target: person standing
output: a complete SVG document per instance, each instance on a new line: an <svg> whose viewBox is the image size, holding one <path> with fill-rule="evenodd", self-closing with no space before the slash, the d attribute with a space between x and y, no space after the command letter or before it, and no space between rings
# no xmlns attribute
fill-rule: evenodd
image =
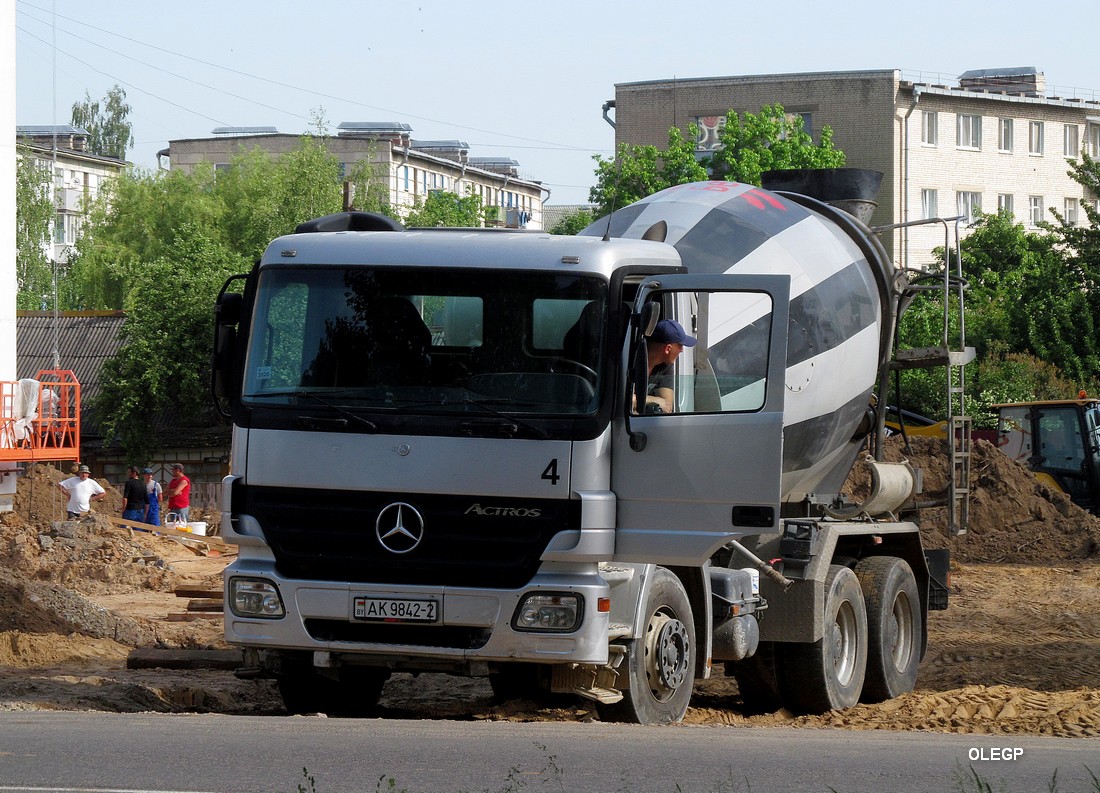
<svg viewBox="0 0 1100 793"><path fill-rule="evenodd" d="M123 490L122 519L144 522L147 504L147 491L143 483L139 478L137 466L130 465L128 469L128 477Z"/></svg>
<svg viewBox="0 0 1100 793"><path fill-rule="evenodd" d="M69 498L66 506L68 519L72 520L80 518L82 514L89 511L91 502L103 499L107 493L95 480L90 478L90 468L86 465L80 465L76 475L64 480L58 484L59 489Z"/></svg>
<svg viewBox="0 0 1100 793"><path fill-rule="evenodd" d="M153 478L153 472L151 468L145 467L141 472L147 495L147 502L144 522L151 525L160 526L159 511L160 513L160 501L163 494L163 490L161 484Z"/></svg>
<svg viewBox="0 0 1100 793"><path fill-rule="evenodd" d="M182 464L176 463L172 465L173 477L170 481L166 493L168 500L167 504L169 513L177 513L179 521L188 523L189 515L191 481L186 475Z"/></svg>

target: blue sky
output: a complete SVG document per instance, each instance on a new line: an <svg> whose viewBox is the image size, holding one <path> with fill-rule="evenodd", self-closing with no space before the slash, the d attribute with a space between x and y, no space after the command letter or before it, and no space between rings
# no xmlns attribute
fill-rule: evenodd
<svg viewBox="0 0 1100 793"><path fill-rule="evenodd" d="M550 204L585 202L593 179L593 154L611 155L615 131L602 119L602 106L620 82L727 75L896 68L937 81L951 81L968 69L1033 65L1045 74L1048 87L1100 90L1095 47L1095 0L1063 11L1015 0L973 5L933 0L909 4L855 1L833 4L801 0L773 3L726 0L693 6L647 0L624 2L454 2L450 0L361 1L191 0L186 3L125 0L16 0L16 119L18 125L68 123L72 104L88 95L99 101L116 82L127 92L136 143L128 158L143 168L156 167L155 153L173 139L206 136L217 126L276 126L280 132L304 133L319 112L333 131L341 121L400 121L410 124L417 139L460 139L470 144L472 156L509 156L520 162L521 175L547 184Z"/></svg>

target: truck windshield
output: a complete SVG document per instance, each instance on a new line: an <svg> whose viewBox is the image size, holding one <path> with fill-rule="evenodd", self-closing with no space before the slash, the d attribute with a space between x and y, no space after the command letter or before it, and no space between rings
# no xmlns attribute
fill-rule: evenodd
<svg viewBox="0 0 1100 793"><path fill-rule="evenodd" d="M315 267L273 267L260 273L243 382L242 400L266 405L299 404L309 395L363 410L453 411L490 406L493 412L540 414L587 414L598 410L607 309L607 284L599 277L548 272L422 268L329 268Z"/></svg>

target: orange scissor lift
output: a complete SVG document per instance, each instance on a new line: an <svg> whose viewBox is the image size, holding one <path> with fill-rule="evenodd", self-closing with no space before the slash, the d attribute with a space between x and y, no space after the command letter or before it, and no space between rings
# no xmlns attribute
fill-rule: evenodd
<svg viewBox="0 0 1100 793"><path fill-rule="evenodd" d="M79 460L80 444L80 385L72 371L57 369L39 371L33 380L0 381L0 462Z"/></svg>

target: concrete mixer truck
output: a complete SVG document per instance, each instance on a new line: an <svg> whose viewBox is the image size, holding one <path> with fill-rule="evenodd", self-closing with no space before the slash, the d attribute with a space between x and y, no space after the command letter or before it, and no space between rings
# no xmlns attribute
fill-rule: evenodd
<svg viewBox="0 0 1100 793"><path fill-rule="evenodd" d="M406 229L384 217L350 211L319 218L272 242L252 271L228 280L217 301L212 393L232 423L231 472L223 483L221 532L240 552L225 572L225 638L244 652L238 675L275 678L288 712L369 713L393 671L485 676L499 698L567 692L593 701L603 719L659 724L682 720L696 682L718 667L736 678L745 705L817 712L888 698L913 689L930 609L945 608L946 556L924 550L914 516L923 496L910 466L873 461L874 493L860 504L839 495L851 468L883 435L876 397L891 367L891 338L906 282L865 224L838 208L805 195L720 181L677 186L617 211L576 236L488 229ZM672 401L662 413L649 411L654 328L674 319L683 335L663 376Z"/></svg>

